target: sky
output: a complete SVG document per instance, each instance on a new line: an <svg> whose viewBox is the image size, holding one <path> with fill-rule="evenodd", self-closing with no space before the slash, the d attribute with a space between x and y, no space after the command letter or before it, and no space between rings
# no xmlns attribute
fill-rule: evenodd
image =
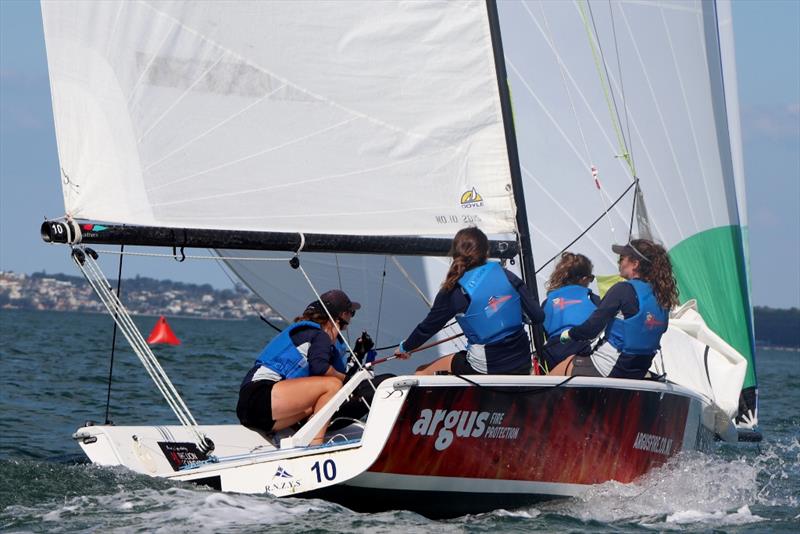
<svg viewBox="0 0 800 534"><path fill-rule="evenodd" d="M746 176L752 294L755 305L783 308L800 307L800 0L734 0L733 5L734 28ZM38 235L42 219L62 216L63 210L44 44L39 3L32 1L0 0L0 270L28 273L42 271L78 274L69 259L67 247L45 244ZM124 277L140 275L227 287L232 283L214 262L187 262L180 264L172 260L129 257L125 260ZM113 276L115 269L107 268L107 274Z"/></svg>

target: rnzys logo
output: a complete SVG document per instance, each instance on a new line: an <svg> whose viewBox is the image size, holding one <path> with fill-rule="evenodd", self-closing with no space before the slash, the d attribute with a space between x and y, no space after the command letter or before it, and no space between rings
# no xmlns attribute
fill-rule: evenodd
<svg viewBox="0 0 800 534"><path fill-rule="evenodd" d="M482 196L478 193L475 187L472 187L471 189L463 193L461 197L460 201L462 208L475 208L483 206L483 200Z"/></svg>
<svg viewBox="0 0 800 534"><path fill-rule="evenodd" d="M574 304L580 304L581 300L569 300L561 297L553 298L553 307L559 310L563 310L567 307Z"/></svg>
<svg viewBox="0 0 800 534"><path fill-rule="evenodd" d="M302 486L299 480L295 480L293 476L287 471L283 467L279 466L276 471L270 483L267 484L266 489L268 491L274 491L292 489Z"/></svg>

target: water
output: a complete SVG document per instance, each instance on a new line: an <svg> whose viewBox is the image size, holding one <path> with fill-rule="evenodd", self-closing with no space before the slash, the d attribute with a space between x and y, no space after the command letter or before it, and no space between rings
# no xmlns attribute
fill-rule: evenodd
<svg viewBox="0 0 800 534"><path fill-rule="evenodd" d="M692 453L680 455L635 484L607 483L593 488L584 497L549 502L526 508L434 521L406 511L362 515L326 501L226 494L140 475L118 468L104 468L72 462L81 452L70 436L85 420L104 421L111 320L103 315L0 310L0 530L69 532L94 530L251 532L265 530L285 532L439 532L622 531L800 531L800 352L761 351L759 355L760 415L765 441L759 445L719 445L715 454ZM184 345L157 349L158 358L202 424L235 423L234 408L238 383L271 332L262 323L174 319L169 321ZM131 351L117 349L109 417L120 424L150 424L156 421L172 422L174 418ZM145 334L155 323L155 318L136 319Z"/></svg>

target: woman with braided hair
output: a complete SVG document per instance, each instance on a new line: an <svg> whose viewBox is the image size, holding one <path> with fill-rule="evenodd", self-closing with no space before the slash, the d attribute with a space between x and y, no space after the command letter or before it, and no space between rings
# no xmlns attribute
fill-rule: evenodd
<svg viewBox="0 0 800 534"><path fill-rule="evenodd" d="M668 325L669 311L678 304L678 291L670 260L664 247L646 239L635 239L625 245L613 245L612 250L619 255L619 273L626 280L611 287L602 300L599 306L585 322L562 332L559 338L563 344L572 341L591 341L605 328L605 334L591 356L576 356L568 358L552 370L551 374L640 379L645 378L653 358L660 347L660 340Z"/></svg>
<svg viewBox="0 0 800 534"><path fill-rule="evenodd" d="M579 341L573 340L566 344L560 343L560 336L563 331L583 323L594 311L600 302L600 297L587 287L594 279L592 262L585 255L568 252L563 252L546 285L547 297L542 305L545 315L544 327L547 340L542 350L543 356L542 360L548 370L553 369L568 357L574 355L588 355L591 351L591 343L587 341Z"/></svg>
<svg viewBox="0 0 800 534"><path fill-rule="evenodd" d="M399 346L395 356L405 359L409 357L407 352L422 345L440 330L450 320L455 317L468 341L467 349L441 358L417 369L417 374L431 375L442 371L457 374L531 374L530 340L524 328L523 311L536 325L543 321L544 315L538 303L532 298L522 280L496 262L488 261L489 245L487 236L478 228L469 227L461 230L455 235L449 254L453 259L445 279L428 315Z"/></svg>

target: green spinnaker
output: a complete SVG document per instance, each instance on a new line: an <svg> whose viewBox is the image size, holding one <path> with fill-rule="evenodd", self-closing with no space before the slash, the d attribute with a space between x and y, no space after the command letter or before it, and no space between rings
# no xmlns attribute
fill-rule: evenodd
<svg viewBox="0 0 800 534"><path fill-rule="evenodd" d="M706 230L681 241L669 251L679 289L681 303L696 298L698 305L698 310L710 328L744 356L748 361L747 373L745 377L744 388L757 386L754 362L754 333L742 228L736 224Z"/></svg>

